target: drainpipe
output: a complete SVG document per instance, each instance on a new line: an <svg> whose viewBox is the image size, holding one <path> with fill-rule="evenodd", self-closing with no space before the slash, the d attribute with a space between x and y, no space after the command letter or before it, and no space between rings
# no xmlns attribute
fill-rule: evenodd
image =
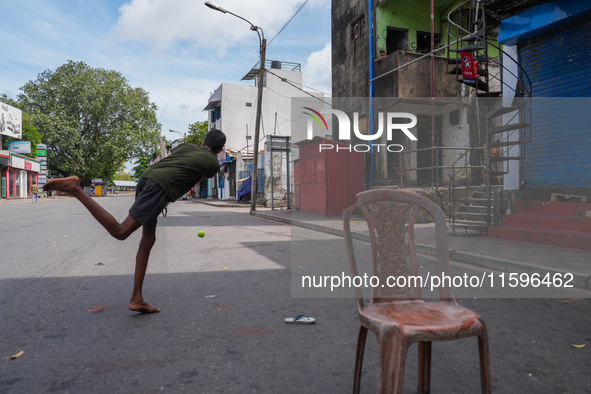
<svg viewBox="0 0 591 394"><path fill-rule="evenodd" d="M430 0L430 16L431 38L431 94L432 98L431 103L431 125L432 129L431 142L432 145L431 154L432 167L431 172L431 187L433 188L435 185L435 167L438 163L435 163L435 125L434 112L435 90L435 63L434 59L435 47L434 38L435 40L434 23L434 0Z"/></svg>
<svg viewBox="0 0 591 394"><path fill-rule="evenodd" d="M373 127L373 56L373 9L372 4L373 0L368 0L368 14L369 50L369 123L369 128L370 134L374 134ZM371 187L373 184L373 173L374 159L373 140L370 140L370 147L371 157L369 186Z"/></svg>

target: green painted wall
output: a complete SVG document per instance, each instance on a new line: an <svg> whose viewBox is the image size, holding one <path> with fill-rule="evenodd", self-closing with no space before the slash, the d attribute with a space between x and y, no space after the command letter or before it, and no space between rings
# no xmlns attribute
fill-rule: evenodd
<svg viewBox="0 0 591 394"><path fill-rule="evenodd" d="M391 0L380 3L376 10L375 43L375 54L382 50L386 51L386 42L388 27L408 30L408 50L412 52L417 52L417 32L430 32L430 5L428 1L396 0ZM435 33L441 35L441 43L436 48L447 44L448 40L447 28L448 28L447 16L450 10L464 1L460 0L447 7L435 7L435 12L434 23ZM488 51L490 56L494 57L498 56L498 50L490 45ZM452 25L450 30L451 36L456 37L456 28ZM442 50L436 53L439 56L447 56L447 50Z"/></svg>

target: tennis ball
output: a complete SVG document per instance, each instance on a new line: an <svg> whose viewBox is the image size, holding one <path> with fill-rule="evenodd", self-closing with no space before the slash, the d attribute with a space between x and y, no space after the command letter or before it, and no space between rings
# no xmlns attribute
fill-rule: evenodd
<svg viewBox="0 0 591 394"><path fill-rule="evenodd" d="M201 230L199 231L198 232L198 237L203 238L205 236L205 232Z"/></svg>

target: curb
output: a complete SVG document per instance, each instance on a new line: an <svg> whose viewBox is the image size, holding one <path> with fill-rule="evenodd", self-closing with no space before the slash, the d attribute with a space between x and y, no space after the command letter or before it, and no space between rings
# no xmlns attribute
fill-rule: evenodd
<svg viewBox="0 0 591 394"><path fill-rule="evenodd" d="M250 208L250 204L246 205L247 204L231 203L225 203L213 201L205 201L198 199L194 199L192 200L185 200L191 202L198 203L211 206L225 208Z"/></svg>
<svg viewBox="0 0 591 394"><path fill-rule="evenodd" d="M283 217L279 217L262 213L258 211L251 211L250 214L252 216L258 217L275 221L290 225L292 224L292 222L291 218Z"/></svg>
<svg viewBox="0 0 591 394"><path fill-rule="evenodd" d="M24 198L14 198L8 199L4 198L0 198L0 205L7 204L13 204L28 203L32 204L31 199L31 197L28 197ZM39 197L38 201L40 202L44 202L56 200L64 198L73 198L70 196L53 196L51 197Z"/></svg>

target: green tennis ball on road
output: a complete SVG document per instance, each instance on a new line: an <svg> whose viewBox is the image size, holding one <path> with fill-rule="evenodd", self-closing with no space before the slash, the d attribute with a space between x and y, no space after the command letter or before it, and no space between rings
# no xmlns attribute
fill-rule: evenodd
<svg viewBox="0 0 591 394"><path fill-rule="evenodd" d="M201 230L199 230L197 235L199 236L197 237L203 238L205 236L205 232Z"/></svg>

